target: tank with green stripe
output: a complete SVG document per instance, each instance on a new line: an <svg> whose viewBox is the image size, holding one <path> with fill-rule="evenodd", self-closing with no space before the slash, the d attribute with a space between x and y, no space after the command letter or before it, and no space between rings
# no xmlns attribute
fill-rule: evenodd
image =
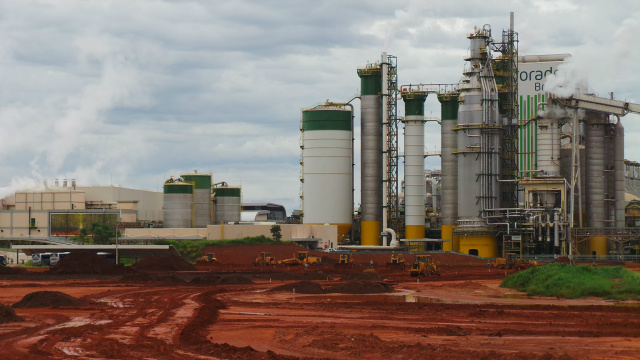
<svg viewBox="0 0 640 360"><path fill-rule="evenodd" d="M424 92L407 92L402 94L405 106L405 116L424 116L424 103L428 95Z"/></svg>
<svg viewBox="0 0 640 360"><path fill-rule="evenodd" d="M361 79L361 95L380 95L382 91L382 71L381 67L368 67L366 68L357 70L358 75Z"/></svg>
<svg viewBox="0 0 640 360"><path fill-rule="evenodd" d="M303 131L326 130L331 130L352 131L352 115L350 110L333 106L321 106L303 111L302 115Z"/></svg>
<svg viewBox="0 0 640 360"><path fill-rule="evenodd" d="M207 190L211 188L211 174L182 174L181 176L185 182L194 184L195 189L207 189Z"/></svg>
<svg viewBox="0 0 640 360"><path fill-rule="evenodd" d="M164 194L193 194L194 187L193 184L189 183L178 182L174 182L168 183L168 182L164 184L163 190Z"/></svg>
<svg viewBox="0 0 640 360"><path fill-rule="evenodd" d="M240 197L241 195L241 188L239 187L214 187L212 190L216 197Z"/></svg>
<svg viewBox="0 0 640 360"><path fill-rule="evenodd" d="M454 92L442 93L438 93L437 97L441 105L441 120L457 120L459 103L458 99L459 95L459 92L455 91Z"/></svg>

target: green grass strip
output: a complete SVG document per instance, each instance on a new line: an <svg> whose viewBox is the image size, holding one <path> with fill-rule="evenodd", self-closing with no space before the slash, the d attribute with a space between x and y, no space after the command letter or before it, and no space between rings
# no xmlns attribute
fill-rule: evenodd
<svg viewBox="0 0 640 360"><path fill-rule="evenodd" d="M640 273L625 269L621 266L609 267L574 266L562 263L554 263L514 273L503 280L500 286L525 292L530 296L538 296L559 297L573 299L593 296L616 300L640 300Z"/></svg>

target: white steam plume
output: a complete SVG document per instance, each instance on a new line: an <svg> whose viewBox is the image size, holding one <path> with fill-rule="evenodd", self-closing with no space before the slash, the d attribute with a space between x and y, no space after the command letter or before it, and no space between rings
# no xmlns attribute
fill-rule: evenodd
<svg viewBox="0 0 640 360"><path fill-rule="evenodd" d="M620 77L627 71L635 71L636 62L640 59L640 48L635 45L637 34L640 34L640 21L637 12L622 22L616 32L610 37L610 41L603 41L596 43L591 39L562 64L558 68L558 72L546 78L545 90L561 97L568 97L575 93L585 93L588 79L589 83L607 91L615 89L615 84L625 80Z"/></svg>

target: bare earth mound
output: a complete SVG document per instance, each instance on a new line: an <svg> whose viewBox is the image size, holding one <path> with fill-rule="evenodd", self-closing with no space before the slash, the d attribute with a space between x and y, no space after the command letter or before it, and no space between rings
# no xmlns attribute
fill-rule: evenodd
<svg viewBox="0 0 640 360"><path fill-rule="evenodd" d="M10 306L2 304L0 304L0 324L12 322L20 322L25 320L16 314L14 310Z"/></svg>
<svg viewBox="0 0 640 360"><path fill-rule="evenodd" d="M327 290L328 293L356 294L370 294L385 293L389 293L394 291L394 289L391 285L379 282L367 281L351 281L346 283L334 286Z"/></svg>
<svg viewBox="0 0 640 360"><path fill-rule="evenodd" d="M246 276L235 274L219 276L219 275L208 274L208 275L193 278L190 282L191 285L236 285L253 284L254 282Z"/></svg>
<svg viewBox="0 0 640 360"><path fill-rule="evenodd" d="M372 281L381 280L382 278L381 276L374 272L368 271L364 272L356 273L349 273L344 275L340 280L343 281L351 281L355 280L362 281Z"/></svg>
<svg viewBox="0 0 640 360"><path fill-rule="evenodd" d="M196 270L195 266L191 264L187 261L180 257L176 256L170 256L166 257L149 257L141 260L135 263L131 266L134 270L139 271L192 271Z"/></svg>
<svg viewBox="0 0 640 360"><path fill-rule="evenodd" d="M55 307L64 307L85 305L85 302L81 300L64 293L55 291L38 291L25 295L20 302L13 304L12 308L32 308Z"/></svg>
<svg viewBox="0 0 640 360"><path fill-rule="evenodd" d="M323 287L319 284L311 281L300 281L295 283L285 284L271 289L271 291L276 291L293 292L303 294L323 294L326 292Z"/></svg>
<svg viewBox="0 0 640 360"><path fill-rule="evenodd" d="M268 274L261 274L256 276L256 278L278 280L314 280L327 280L328 276L320 271L310 271L308 272L276 272Z"/></svg>
<svg viewBox="0 0 640 360"><path fill-rule="evenodd" d="M50 273L57 274L106 274L110 275L123 273L125 270L123 266L115 265L105 258L94 253L84 252L73 252L63 258L54 266L49 270Z"/></svg>

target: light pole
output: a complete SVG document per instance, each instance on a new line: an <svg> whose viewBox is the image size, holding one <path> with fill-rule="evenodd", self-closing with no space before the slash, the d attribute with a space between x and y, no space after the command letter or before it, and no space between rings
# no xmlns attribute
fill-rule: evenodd
<svg viewBox="0 0 640 360"><path fill-rule="evenodd" d="M115 247L116 251L115 262L117 266L119 263L118 243L118 222L116 222L115 227Z"/></svg>

